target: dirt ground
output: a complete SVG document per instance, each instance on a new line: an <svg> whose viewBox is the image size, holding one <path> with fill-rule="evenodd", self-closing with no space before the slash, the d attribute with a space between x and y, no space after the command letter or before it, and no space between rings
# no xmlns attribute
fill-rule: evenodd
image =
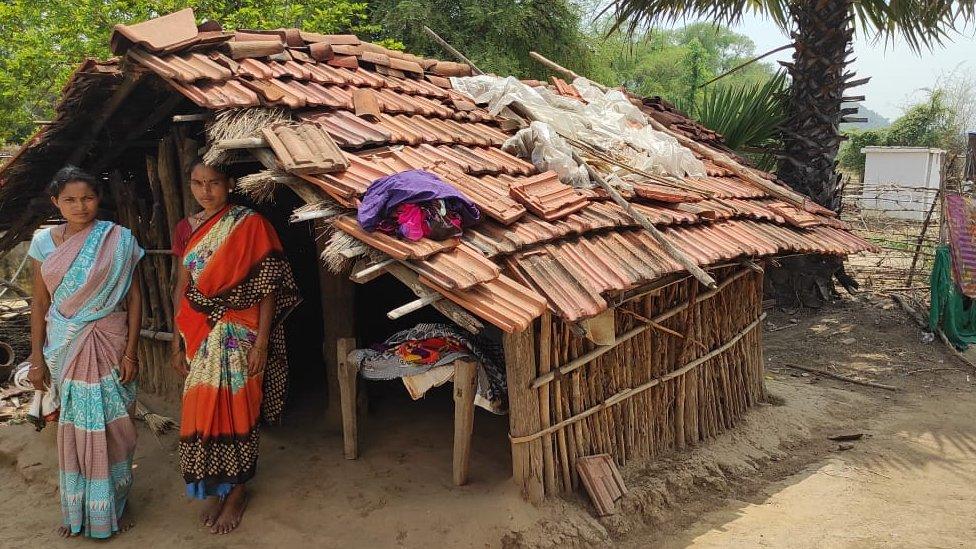
<svg viewBox="0 0 976 549"><path fill-rule="evenodd" d="M509 480L510 462L505 418L477 412L470 485L457 489L451 485L451 406L449 389L441 389L421 403L411 403L396 386L387 387L361 428L361 459L342 460L340 437L326 428L317 399L306 395L296 404L284 427L265 431L253 499L239 532L217 538L195 523L196 506L184 499L175 461L173 434L158 441L141 426L132 499L136 527L109 542L118 547L269 547L300 545L310 547L553 547L580 546L667 547L969 547L976 538L976 491L976 374L937 343L923 343L920 330L887 301L848 300L819 312L771 312L766 328L767 385L773 401L750 412L735 429L695 449L628 466L622 471L630 491L616 516L596 520L584 495L535 508L521 501ZM27 424L0 427L0 547L91 545L91 540L60 541L53 536L59 517L53 429L36 433ZM825 369L898 387L895 392L825 379L787 367L791 364ZM152 409L175 415L175 403L146 399ZM863 433L862 439L847 443L831 442L829 435Z"/></svg>

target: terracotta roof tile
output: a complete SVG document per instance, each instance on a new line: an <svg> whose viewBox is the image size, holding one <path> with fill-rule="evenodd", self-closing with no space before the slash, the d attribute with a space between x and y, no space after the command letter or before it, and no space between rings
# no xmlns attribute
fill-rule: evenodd
<svg viewBox="0 0 976 549"><path fill-rule="evenodd" d="M385 144L392 141L391 133L381 126L370 122L344 110L337 110L328 112L308 112L300 114L299 118L318 122L336 141L340 146L355 149L365 147Z"/></svg>
<svg viewBox="0 0 976 549"><path fill-rule="evenodd" d="M441 165L435 165L429 169L456 187L477 205L483 213L505 225L509 225L525 215L526 211L523 206L510 198L506 189L501 189L472 177Z"/></svg>
<svg viewBox="0 0 976 549"><path fill-rule="evenodd" d="M111 39L111 50L117 55L122 53L134 43L151 51L159 51L171 46L192 40L198 35L198 31L192 8L187 8L176 12L143 22L131 25L117 24L114 28Z"/></svg>
<svg viewBox="0 0 976 549"><path fill-rule="evenodd" d="M369 233L363 230L355 218L348 216L340 216L333 221L333 227L346 233L374 248L382 251L395 259L402 260L412 259L417 260L427 259L436 254L455 248L459 243L455 238L442 241L435 241L428 239L424 239L417 241L410 241L397 238L377 231Z"/></svg>
<svg viewBox="0 0 976 549"><path fill-rule="evenodd" d="M634 185L634 190L636 195L642 198L659 202L680 203L696 202L704 199L701 194L686 191L673 187L657 184L642 183Z"/></svg>
<svg viewBox="0 0 976 549"><path fill-rule="evenodd" d="M490 281L498 277L501 269L476 249L463 243L450 251L436 254L424 261L411 261L412 268L432 282L443 288L450 290L465 290L482 283Z"/></svg>
<svg viewBox="0 0 976 549"><path fill-rule="evenodd" d="M520 331L531 325L532 321L546 311L547 303L545 299L533 290L525 287L504 275L500 275L494 280L474 286L465 291L455 291L447 290L421 275L419 278L421 282L429 286L470 312L509 333Z"/></svg>
<svg viewBox="0 0 976 549"><path fill-rule="evenodd" d="M220 83L212 82L202 82L195 84L182 84L174 82L172 84L175 88L198 105L205 108L217 109L233 107L249 107L260 106L262 102L257 93L235 80Z"/></svg>
<svg viewBox="0 0 976 549"><path fill-rule="evenodd" d="M261 131L280 162L286 171L296 174L320 174L346 170L350 163L328 133L317 124L310 122L303 123L283 123L266 127Z"/></svg>
<svg viewBox="0 0 976 549"><path fill-rule="evenodd" d="M395 172L386 168L382 165L353 154L345 154L350 166L345 171L325 175L321 177L339 188L345 190L344 194L355 196L360 196L365 193L371 183L377 179L391 174Z"/></svg>
<svg viewBox="0 0 976 549"><path fill-rule="evenodd" d="M571 214L584 208L589 202L571 187L559 181L558 176L555 172L548 171L538 175L511 182L509 187L510 195L520 201L529 210L548 221L553 221Z"/></svg>
<svg viewBox="0 0 976 549"><path fill-rule="evenodd" d="M573 265L557 260L547 251L520 256L517 260L517 264L523 274L539 293L546 297L549 303L567 320L574 321L594 316L606 308L606 302L595 289L586 284L587 280L580 272L573 270Z"/></svg>
<svg viewBox="0 0 976 549"><path fill-rule="evenodd" d="M819 217L797 208L787 203L775 201L767 203L765 207L786 219L789 224L803 228L810 228L821 224Z"/></svg>

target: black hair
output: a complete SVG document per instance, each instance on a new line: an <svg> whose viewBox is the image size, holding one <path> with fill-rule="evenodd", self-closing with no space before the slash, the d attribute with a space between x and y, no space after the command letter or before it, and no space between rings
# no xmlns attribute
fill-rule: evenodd
<svg viewBox="0 0 976 549"><path fill-rule="evenodd" d="M196 168L200 166L204 166L212 169L216 171L229 179L228 175L222 168L210 165L201 157L196 157L189 163L186 175L188 179L192 173Z"/></svg>
<svg viewBox="0 0 976 549"><path fill-rule="evenodd" d="M73 165L67 165L57 172L47 186L47 191L50 196L56 198L61 194L68 183L78 181L86 183L98 197L102 197L102 182L87 172Z"/></svg>

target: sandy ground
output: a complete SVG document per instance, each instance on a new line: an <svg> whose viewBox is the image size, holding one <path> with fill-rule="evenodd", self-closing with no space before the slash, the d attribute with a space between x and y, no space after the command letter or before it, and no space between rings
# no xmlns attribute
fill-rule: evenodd
<svg viewBox="0 0 976 549"><path fill-rule="evenodd" d="M136 528L110 542L115 546L234 547L408 547L607 546L640 547L969 547L976 538L974 478L976 474L976 379L937 343L921 343L919 331L899 311L852 300L822 312L773 313L766 328L767 382L774 404L755 408L734 430L688 452L663 456L649 463L630 465L622 472L631 491L616 516L597 520L584 496L552 502L538 509L521 501L510 482L506 419L477 412L471 484L459 489L450 485L451 421L450 390L441 390L422 403L410 403L394 385L361 427L361 459L344 461L339 436L326 430L316 398L305 396L282 428L266 431L253 501L238 533L217 538L195 523L196 506L184 499L173 452L174 437L168 434L159 442L142 430L132 499ZM59 520L53 429L36 434L26 425L0 426L0 547L92 545L90 540L59 541L52 534ZM785 364L814 366L897 386L898 392L882 391L802 374ZM865 433L845 451L827 436L850 432ZM175 413L172 403L149 401L154 409Z"/></svg>

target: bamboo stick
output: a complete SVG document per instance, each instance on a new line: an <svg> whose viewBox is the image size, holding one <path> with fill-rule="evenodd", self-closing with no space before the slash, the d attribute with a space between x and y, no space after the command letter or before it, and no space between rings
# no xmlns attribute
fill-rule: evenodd
<svg viewBox="0 0 976 549"><path fill-rule="evenodd" d="M463 63L467 64L472 70L473 74L478 75L484 74L479 68L459 51L442 38L434 31L425 25L423 28L425 32L431 38L450 54Z"/></svg>
<svg viewBox="0 0 976 549"><path fill-rule="evenodd" d="M537 347L539 354L539 362L538 367L540 373L548 373L551 369L552 323L551 314L547 309L539 319L540 332ZM556 482L555 458L553 448L553 439L552 435L547 435L543 440L544 480L546 494L554 494L559 492ZM551 426L550 403L550 387L546 385L539 388L539 398L541 426L545 429Z"/></svg>
<svg viewBox="0 0 976 549"><path fill-rule="evenodd" d="M801 370L819 375L854 384L875 388L883 389L891 391L898 391L899 388L889 385L857 379L815 368L791 364L784 364L785 366Z"/></svg>
<svg viewBox="0 0 976 549"><path fill-rule="evenodd" d="M625 341L651 328L651 325L643 325L632 329L617 337L612 345L598 347L545 375L540 376L532 382L532 387L537 388L543 384L551 382L558 375L565 375L591 362ZM699 299L706 300L712 298L737 279L752 271L748 269L744 269L724 280L714 288L701 295ZM684 302L656 316L652 320L658 324L685 310L689 306L689 302Z"/></svg>

